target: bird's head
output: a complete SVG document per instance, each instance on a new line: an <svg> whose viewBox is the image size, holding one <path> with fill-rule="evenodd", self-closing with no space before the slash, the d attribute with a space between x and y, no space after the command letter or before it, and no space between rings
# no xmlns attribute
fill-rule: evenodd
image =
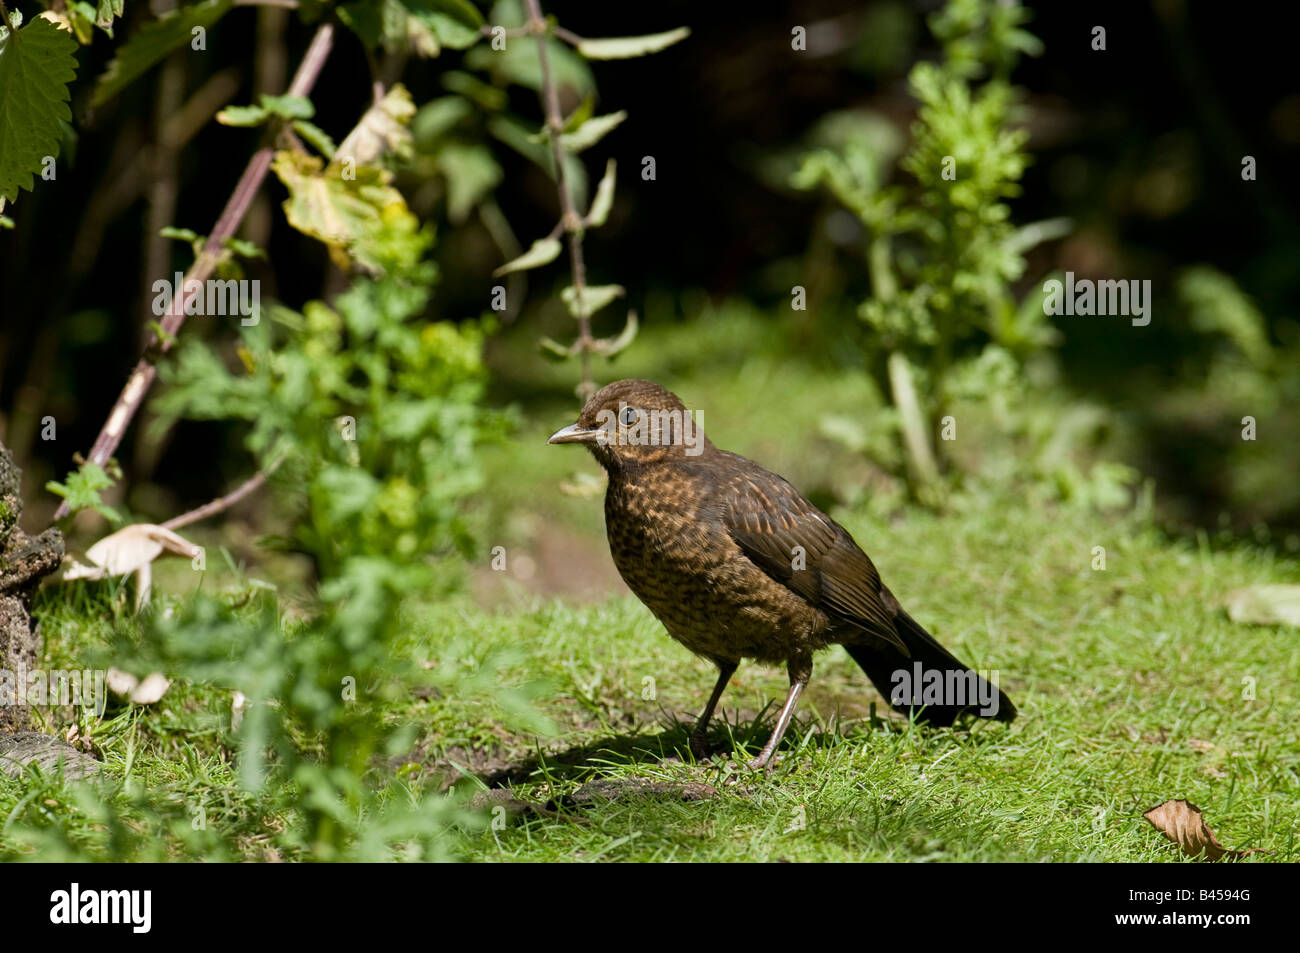
<svg viewBox="0 0 1300 953"><path fill-rule="evenodd" d="M552 444L577 443L588 447L606 470L700 456L712 448L700 425L677 396L659 385L647 380L627 379L612 383L599 390L586 404L575 423L556 432L547 441Z"/></svg>

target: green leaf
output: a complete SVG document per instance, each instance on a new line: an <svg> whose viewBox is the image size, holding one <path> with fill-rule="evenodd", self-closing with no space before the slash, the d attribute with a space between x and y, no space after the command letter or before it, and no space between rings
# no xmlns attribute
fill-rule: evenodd
<svg viewBox="0 0 1300 953"><path fill-rule="evenodd" d="M566 150L572 154L581 152L595 144L627 118L627 112L622 110L615 113L594 117L585 122L573 132L561 135L561 140Z"/></svg>
<svg viewBox="0 0 1300 953"><path fill-rule="evenodd" d="M649 54L662 50L690 36L690 29L685 26L670 31L654 34L630 37L593 39L585 39L577 44L578 52L587 58L601 60L631 58Z"/></svg>
<svg viewBox="0 0 1300 953"><path fill-rule="evenodd" d="M625 288L617 285L607 285L603 286L589 286L584 289L580 306L579 297L572 286L566 287L561 294L562 300L568 305L570 312L575 318L593 315L625 293Z"/></svg>
<svg viewBox="0 0 1300 953"><path fill-rule="evenodd" d="M72 35L58 28L48 20L39 17L0 42L0 198L10 201L16 199L19 189L32 190L33 174L41 169L46 156L57 156L63 135L61 122L71 120L68 85L75 78L77 42Z"/></svg>
<svg viewBox="0 0 1300 953"><path fill-rule="evenodd" d="M588 94L569 116L565 118L562 124L562 133L570 133L575 131L593 116L595 100L594 95Z"/></svg>
<svg viewBox="0 0 1300 953"><path fill-rule="evenodd" d="M267 258L265 251L254 242L232 237L227 237L224 242L225 246L234 253L246 258L260 258L264 260Z"/></svg>
<svg viewBox="0 0 1300 953"><path fill-rule="evenodd" d="M476 43L482 36L480 31L484 23L481 13L466 0L400 0L410 15L430 29L442 45L454 49L466 49Z"/></svg>
<svg viewBox="0 0 1300 953"><path fill-rule="evenodd" d="M261 106L249 105L247 106L229 106L219 111L215 117L217 122L224 125L234 127L252 127L260 125L270 117L267 110Z"/></svg>
<svg viewBox="0 0 1300 953"><path fill-rule="evenodd" d="M593 345L593 350L608 358L614 357L633 342L638 332L638 319L635 311L629 311L624 328L616 337L596 340Z"/></svg>
<svg viewBox="0 0 1300 953"><path fill-rule="evenodd" d="M605 223L612 206L614 196L616 177L616 162L612 158L608 160L605 173L599 183L590 208L585 220L585 224L590 227L600 227Z"/></svg>
<svg viewBox="0 0 1300 953"><path fill-rule="evenodd" d="M562 345L548 337L543 337L538 340L538 345L544 356L556 361L563 361L572 357L573 353L570 349Z"/></svg>
<svg viewBox="0 0 1300 953"><path fill-rule="evenodd" d="M556 239L547 238L534 241L529 250L522 255L502 265L493 272L493 276L500 276L512 272L540 267L553 261L559 256L562 250L562 243Z"/></svg>
<svg viewBox="0 0 1300 953"><path fill-rule="evenodd" d="M197 242L202 242L206 241L206 237L198 234L191 229L167 226L160 229L159 233L160 237L168 238L193 244Z"/></svg>
<svg viewBox="0 0 1300 953"><path fill-rule="evenodd" d="M522 37L509 42L505 51L495 51L482 44L465 53L465 66L470 69L491 74L497 81L523 86L538 92L541 84L541 72L536 39L532 37ZM552 79L558 88L571 90L579 96L584 96L596 89L594 77L588 64L568 47L549 38L546 42Z"/></svg>
<svg viewBox="0 0 1300 953"><path fill-rule="evenodd" d="M350 177L345 177L343 167L333 164L326 170L318 157L281 150L270 166L291 194L283 204L286 217L293 227L321 241L331 248L337 263L346 265L350 257L369 272L383 272L388 264L383 257L389 250L375 239L386 230L394 229L404 236L418 231L418 222L410 212L401 193L390 185L391 173L375 167L359 165L350 170Z"/></svg>
<svg viewBox="0 0 1300 953"><path fill-rule="evenodd" d="M332 159L336 152L336 147L331 137L323 130L314 124L305 120L295 120L292 125L295 131L327 158Z"/></svg>
<svg viewBox="0 0 1300 953"><path fill-rule="evenodd" d="M454 223L458 224L466 219L473 208L499 184L503 177L503 173L488 147L480 144L467 145L452 142L438 156L438 167L447 180L447 200L448 218Z"/></svg>
<svg viewBox="0 0 1300 953"><path fill-rule="evenodd" d="M192 40L192 31L196 28L210 29L233 7L233 0L208 0L197 5L183 8L148 25L123 46L99 80L92 101L92 105L99 105L115 95L177 48Z"/></svg>
<svg viewBox="0 0 1300 953"><path fill-rule="evenodd" d="M449 95L432 100L421 106L413 119L410 126L417 148L424 152L432 151L443 137L458 124L473 115L474 110L470 102L458 95Z"/></svg>
<svg viewBox="0 0 1300 953"><path fill-rule="evenodd" d="M112 29L113 20L122 17L124 10L124 0L98 0L96 11L95 25L105 32L110 38L113 36Z"/></svg>
<svg viewBox="0 0 1300 953"><path fill-rule="evenodd" d="M262 107L270 114L277 115L290 120L308 120L314 116L314 106L308 98L302 96L261 94L260 100Z"/></svg>
<svg viewBox="0 0 1300 953"><path fill-rule="evenodd" d="M87 509L94 509L113 522L119 522L123 519L117 511L103 503L99 492L114 485L114 481L101 467L88 461L81 464L78 470L69 474L64 484L53 481L46 483L46 489L65 500L71 512Z"/></svg>
<svg viewBox="0 0 1300 953"><path fill-rule="evenodd" d="M508 105L508 95L507 91L484 82L472 74L457 69L442 74L441 85L450 92L458 94L476 103L485 110L498 113Z"/></svg>

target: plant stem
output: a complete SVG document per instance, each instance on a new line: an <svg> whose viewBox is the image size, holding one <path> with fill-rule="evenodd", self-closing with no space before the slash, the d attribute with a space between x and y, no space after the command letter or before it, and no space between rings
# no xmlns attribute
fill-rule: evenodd
<svg viewBox="0 0 1300 953"><path fill-rule="evenodd" d="M193 510L177 516L160 525L165 528L174 530L206 518L227 509L266 483L267 471L260 471L234 490Z"/></svg>
<svg viewBox="0 0 1300 953"><path fill-rule="evenodd" d="M562 216L561 223L567 235L577 318L579 329L575 349L581 360L580 394L585 402L595 391L590 368L590 357L593 341L585 294L586 276L582 245L583 224L574 207L567 183L565 168L566 153L562 142L563 118L560 110L558 93L550 69L547 46L548 27L542 13L539 0L527 0L530 18L529 26L537 38L541 83L540 96L544 110L555 168L555 174Z"/></svg>
<svg viewBox="0 0 1300 953"><path fill-rule="evenodd" d="M163 334L151 333L142 356L133 370L94 443L87 459L100 466L104 465L117 449L128 426L140 407L157 374L157 359L169 349L185 318L186 306L199 291L192 293L184 289L191 287L201 288L213 271L222 254L226 240L235 234L268 172L275 151L270 138L250 159L205 245L178 288L173 290L171 305L160 323ZM307 96L318 77L332 47L334 26L327 22L319 27L287 91L289 96ZM55 513L55 521L67 515L69 509L65 500Z"/></svg>

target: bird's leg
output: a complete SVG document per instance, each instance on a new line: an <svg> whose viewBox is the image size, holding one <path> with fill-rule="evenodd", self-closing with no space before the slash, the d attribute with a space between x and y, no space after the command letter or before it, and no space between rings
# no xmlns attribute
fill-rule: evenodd
<svg viewBox="0 0 1300 953"><path fill-rule="evenodd" d="M708 756L707 730L717 704L730 679L736 670L738 663L734 661L714 659L719 669L719 676L712 693L704 710L697 722L690 736L690 748L692 753L699 761Z"/></svg>
<svg viewBox="0 0 1300 953"><path fill-rule="evenodd" d="M789 660L788 666L790 685L787 696L769 740L757 758L749 763L750 770L757 770L771 767L775 751L788 727L799 698L811 675L811 660L806 658Z"/></svg>

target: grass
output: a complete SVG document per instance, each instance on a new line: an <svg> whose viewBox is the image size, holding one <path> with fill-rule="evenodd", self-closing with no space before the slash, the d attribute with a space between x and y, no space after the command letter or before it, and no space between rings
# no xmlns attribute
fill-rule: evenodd
<svg viewBox="0 0 1300 953"><path fill-rule="evenodd" d="M862 495L882 474L820 432L819 413L877 413L876 391L853 369L811 364L777 345L734 348L728 341L763 342L752 313L725 307L687 327L659 321L611 373L659 379L702 408L713 440L783 472L836 515L864 546L907 609L970 665L995 670L1022 714L1012 725L975 723L954 731L925 730L895 717L839 647L821 654L774 772L759 776L736 766L761 746L785 687L784 673L746 663L731 682L712 732L715 757L697 765L686 750L686 732L713 684L713 669L673 642L635 598L603 588L594 602L565 597L567 576L610 574L597 497L560 491L595 466L584 453L545 446L545 435L572 418L571 367L508 381L523 410L516 435L484 456L492 492L480 508L486 546L504 545L513 567L557 533L549 590L500 573L490 606L467 596L411 604L398 650L456 690L412 692L384 708L387 721L415 729L409 743L371 771L392 798L431 788L474 805L447 837L448 849L472 861L673 860L1179 861L1182 857L1140 815L1167 798L1189 798L1228 848L1266 847L1248 862L1294 862L1300 789L1300 639L1292 628L1235 625L1221 607L1226 592L1241 585L1300 581L1298 563L1228 537L1170 540L1139 515L1109 516L984 489L964 494L945 515L896 505L890 492ZM58 778L0 778L0 859L310 859L312 850L292 837L298 809L291 786L255 796L239 788L230 690L180 680L158 704L143 709L114 699L102 718L76 709L36 709L37 728L73 737L105 762L97 785L66 785ZM80 583L43 589L37 601L49 668L130 665L148 619L132 612L129 586ZM152 612L170 612L192 593L197 579L183 561L160 569ZM213 555L200 586L234 604L248 600L248 579ZM537 369L538 361L509 355L526 343L524 330L499 342L497 360ZM1094 569L1096 547L1105 547L1105 570Z"/></svg>
<svg viewBox="0 0 1300 953"><path fill-rule="evenodd" d="M1012 726L973 724L968 731L932 731L870 714L875 692L838 647L821 656L779 767L769 778L738 771L730 758L695 766L684 749L688 721L708 693L712 671L673 643L632 599L575 610L553 605L499 615L477 631L491 641L522 645L529 671L551 677L559 689L543 706L564 729L559 753L524 762L513 794L521 802L559 806L561 817L534 817L472 839L469 856L479 859L758 860L1174 860L1177 856L1140 815L1168 798L1187 798L1199 805L1225 846L1270 848L1269 861L1295 860L1295 812L1300 799L1300 745L1293 715L1300 700L1300 645L1291 633L1268 627L1242 627L1229 621L1218 602L1229 587L1277 578L1278 566L1258 550L1190 548L1121 521L1105 525L1072 511L1034 515L1005 502L945 520L916 512L888 526L846 519L912 612L975 666L997 669L1022 715ZM784 693L783 675L747 666L724 697L728 727L713 734L716 744L737 741L754 753L768 728L754 723L759 710ZM675 789L700 782L717 788L714 797L687 801ZM1107 545L1108 569L1092 571L1091 546ZM585 799L584 783L617 781L597 787L608 798ZM569 765L564 750L580 747L582 763ZM1246 677L1255 678L1255 699L1242 697ZM656 700L642 698L647 678L655 680ZM669 787L642 791L646 779Z"/></svg>
<svg viewBox="0 0 1300 953"><path fill-rule="evenodd" d="M1022 715L1011 725L977 723L957 732L922 729L890 716L867 681L838 647L822 654L776 771L764 777L737 768L731 746L758 749L784 687L782 673L745 664L725 696L711 763L694 764L685 748L686 732L712 681L711 669L675 644L631 596L580 607L519 592L517 605L491 612L462 601L413 607L405 652L485 676L457 696L415 698L389 715L421 726L418 744L398 761L413 784L442 785L467 773L502 783L510 794L485 797L488 827L462 833L462 856L483 860L1176 860L1178 856L1140 815L1167 798L1188 798L1201 807L1225 846L1269 848L1251 860L1294 861L1296 810L1300 802L1300 742L1294 716L1300 701L1300 645L1289 630L1232 624L1219 604L1227 588L1296 575L1263 550L1171 542L1129 519L1103 522L1078 511L1027 512L1005 499L946 518L911 510L888 524L841 514L913 613L974 666L996 669ZM203 685L179 685L154 708L111 707L102 722L81 713L79 730L101 752L127 828L157 829L158 821L134 812L131 792L145 786L175 804L151 855L176 858L222 854L253 858L296 856L276 841L294 809L291 801L268 813L237 790L228 733L230 695ZM0 778L1 854L48 858L109 852L112 830L87 799L47 779L34 815L31 783ZM104 649L130 620L125 595L103 585L42 597L51 663L74 664L89 640ZM217 832L187 830L198 806ZM1092 570L1094 545L1107 547L1107 570ZM520 716L529 699L550 724ZM1254 699L1243 697L1245 678L1254 679ZM460 780L467 792L483 782Z"/></svg>

